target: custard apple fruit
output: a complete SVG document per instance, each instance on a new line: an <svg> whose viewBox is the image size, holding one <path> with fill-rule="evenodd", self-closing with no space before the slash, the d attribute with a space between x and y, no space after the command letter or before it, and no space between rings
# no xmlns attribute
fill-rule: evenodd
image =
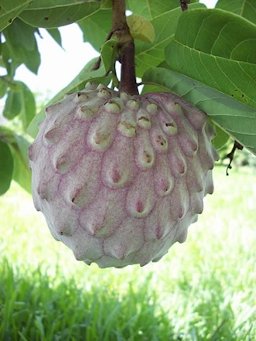
<svg viewBox="0 0 256 341"><path fill-rule="evenodd" d="M167 93L156 93L134 96L114 91L102 85L87 84L84 90L67 96L64 100L46 109L46 117L41 126L37 137L30 148L29 154L32 173L32 190L35 208L43 213L53 236L72 249L76 258L89 264L95 262L101 267L122 267L132 264L144 265L151 261L158 261L176 241L183 242L186 238L188 226L197 220L197 215L203 212L203 196L213 192L212 170L218 155L210 143L214 133L205 114L185 103L177 96Z"/></svg>

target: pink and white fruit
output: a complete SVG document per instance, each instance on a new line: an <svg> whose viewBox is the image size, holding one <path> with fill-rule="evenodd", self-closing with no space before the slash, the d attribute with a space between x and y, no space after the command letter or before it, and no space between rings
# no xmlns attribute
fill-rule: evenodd
<svg viewBox="0 0 256 341"><path fill-rule="evenodd" d="M89 264L95 262L101 267L120 267L137 263L144 265L151 261L158 261L176 241L183 242L186 238L188 226L197 220L197 215L203 212L203 196L213 192L212 170L217 156L211 144L213 133L205 114L185 103L175 95L164 93L158 93L135 96L115 92L102 85L88 84L84 90L68 96L61 102L46 108L47 115L29 152L32 174L32 184L33 198L36 209L42 211L54 238L63 242L72 249L76 258Z"/></svg>

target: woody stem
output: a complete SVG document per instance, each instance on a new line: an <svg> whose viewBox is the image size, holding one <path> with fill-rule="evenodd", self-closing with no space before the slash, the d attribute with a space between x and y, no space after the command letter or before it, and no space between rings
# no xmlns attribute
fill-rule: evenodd
<svg viewBox="0 0 256 341"><path fill-rule="evenodd" d="M125 4L125 0L112 0L112 36L117 38L118 42L118 57L121 64L121 72L120 91L123 91L131 95L135 95L138 94L138 90L136 82L135 65L135 50L134 41L130 33L129 28L127 24L125 12L126 8Z"/></svg>

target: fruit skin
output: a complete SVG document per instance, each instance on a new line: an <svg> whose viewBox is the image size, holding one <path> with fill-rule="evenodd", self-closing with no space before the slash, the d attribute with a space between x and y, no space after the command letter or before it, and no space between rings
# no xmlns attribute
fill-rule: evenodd
<svg viewBox="0 0 256 341"><path fill-rule="evenodd" d="M46 109L46 118L40 127L39 133L29 151L30 164L32 171L32 191L35 208L43 213L54 238L61 241L72 249L76 258L90 264L95 261L100 267L122 267L132 264L144 265L151 261L158 261L176 241L183 242L186 238L188 226L197 220L197 215L203 212L203 197L213 191L212 171L217 155L211 144L213 132L205 114L192 107L173 94L165 93L157 93L138 96L130 96L125 93L119 94L102 85L97 86L89 83L83 91L69 95L62 101Z"/></svg>

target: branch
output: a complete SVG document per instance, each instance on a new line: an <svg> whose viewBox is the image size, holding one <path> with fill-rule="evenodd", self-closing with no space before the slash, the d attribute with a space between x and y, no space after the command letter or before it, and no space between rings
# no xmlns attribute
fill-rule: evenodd
<svg viewBox="0 0 256 341"><path fill-rule="evenodd" d="M129 93L130 95L134 95L138 94L138 90L136 82L135 65L135 51L134 42L127 24L125 12L126 8L125 4L125 0L112 0L112 36L116 37L118 41L119 56L119 60L121 64L121 75L120 90Z"/></svg>
<svg viewBox="0 0 256 341"><path fill-rule="evenodd" d="M125 0L112 0L112 32L114 32L120 30L124 30L124 32L127 28L127 24L126 20L125 11L126 9Z"/></svg>

